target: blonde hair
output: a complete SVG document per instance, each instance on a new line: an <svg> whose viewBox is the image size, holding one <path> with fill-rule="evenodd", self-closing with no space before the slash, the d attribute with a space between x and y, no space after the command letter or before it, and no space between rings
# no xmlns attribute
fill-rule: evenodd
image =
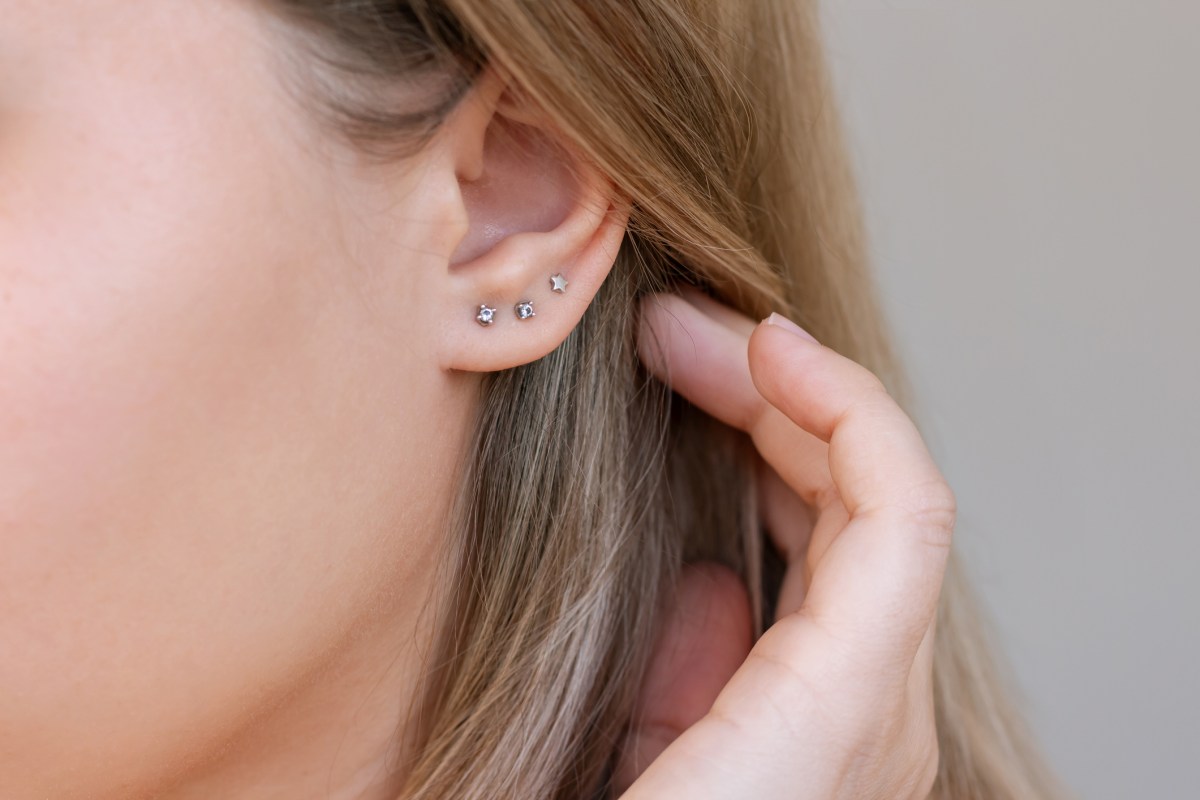
<svg viewBox="0 0 1200 800"><path fill-rule="evenodd" d="M487 376L456 519L451 589L424 700L415 719L419 734L404 763L409 798L606 798L612 758L654 639L656 615L684 560L713 559L737 569L751 590L758 631L769 624L781 566L755 520L751 448L746 437L719 424L648 376L635 355L638 297L685 283L697 285L756 319L776 309L790 315L824 343L873 370L906 409L912 396L889 341L866 257L860 212L822 53L816 3L787 0L704 3L697 0L424 0L409 3L276 0L319 47L326 103L343 132L375 155L398 157L426 139L486 62L502 69L525 98L544 112L564 142L607 174L633 205L629 228L614 268L579 325L555 351L533 363ZM993 653L982 618L953 556L941 598L934 672L940 765L933 798L1052 798L1062 794L1010 700L1011 679ZM427 109L389 111L376 88L417 73L444 78Z"/></svg>

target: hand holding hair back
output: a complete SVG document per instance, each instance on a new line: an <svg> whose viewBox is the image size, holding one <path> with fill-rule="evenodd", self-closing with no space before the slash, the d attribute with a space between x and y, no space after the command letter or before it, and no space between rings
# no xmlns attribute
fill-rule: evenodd
<svg viewBox="0 0 1200 800"><path fill-rule="evenodd" d="M645 301L639 351L649 370L711 415L749 434L762 457L766 486L763 518L773 543L788 563L774 623L752 647L745 590L731 572L711 564L687 569L660 648L649 670L634 727L622 748L616 778L626 800L649 798L926 798L933 784L938 764L932 678L936 609L955 523L956 501L914 425L873 373L814 340L778 314L758 324L697 291L685 295L656 295Z"/></svg>

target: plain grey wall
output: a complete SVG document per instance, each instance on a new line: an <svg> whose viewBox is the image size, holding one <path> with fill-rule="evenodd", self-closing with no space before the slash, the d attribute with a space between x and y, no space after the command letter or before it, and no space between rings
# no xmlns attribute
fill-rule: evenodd
<svg viewBox="0 0 1200 800"><path fill-rule="evenodd" d="M918 393L920 423L960 502L958 542L1017 673L1036 732L1066 782L1084 798L1200 798L1195 770L1200 757L1200 522L1200 312L1200 4L1178 0L927 0L825 0L822 10L829 52L867 210L874 260L889 318Z"/></svg>

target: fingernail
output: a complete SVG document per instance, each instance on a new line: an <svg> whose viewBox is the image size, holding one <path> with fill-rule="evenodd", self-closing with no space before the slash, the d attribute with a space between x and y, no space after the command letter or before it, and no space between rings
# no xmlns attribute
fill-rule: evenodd
<svg viewBox="0 0 1200 800"><path fill-rule="evenodd" d="M817 344L817 340L810 334L788 318L776 312L772 312L763 322L767 324L779 327Z"/></svg>

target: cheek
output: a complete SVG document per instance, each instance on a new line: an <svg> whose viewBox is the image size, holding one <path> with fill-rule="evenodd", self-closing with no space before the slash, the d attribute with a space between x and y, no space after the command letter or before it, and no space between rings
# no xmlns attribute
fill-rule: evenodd
<svg viewBox="0 0 1200 800"><path fill-rule="evenodd" d="M271 616L248 613L245 586L280 590L287 601L288 575L297 575L308 556L300 533L295 551L261 534L265 513L252 507L251 498L276 511L284 499L265 488L280 477L285 453L271 441L305 409L282 404L279 384L303 376L307 332L297 324L305 301L291 285L273 282L284 256L269 238L247 231L247 216L271 230L260 188L247 179L236 203L188 187L218 188L213 178L191 172L195 165L223 172L237 168L205 159L187 164L151 147L138 153L156 166L154 175L99 135L72 148L50 146L55 162L26 158L0 224L4 312L0 317L0 602L0 685L22 689L0 694L0 752L41 753L96 750L96 761L124 750L147 752L128 710L152 711L168 726L185 711L202 731L207 700L219 699L238 685L227 654L271 623ZM249 674L263 670L268 656L249 647L237 664ZM275 577L267 579L264 548L274 548Z"/></svg>
<svg viewBox="0 0 1200 800"><path fill-rule="evenodd" d="M405 472L409 447L430 447L411 430L436 407L436 375L363 343L371 338L354 290L340 290L318 255L331 252L314 190L271 168L272 153L254 149L259 136L234 124L196 128L195 110L172 109L168 99L98 95L111 110L80 109L113 127L40 124L39 136L22 138L14 127L5 143L11 179L0 195L0 656L0 692L0 790L17 757L28 766L47 753L71 752L81 775L95 765L143 770L131 760L164 765L197 749L197 738L220 739L264 702L285 692L316 652L331 649L385 580L414 580L430 555L419 540L405 542L395 530L427 531L443 490L430 476L448 474L435 459L421 477ZM367 380L376 372L404 376L409 385ZM412 331L390 331L421 348L416 321ZM367 423L377 414L390 420L387 430ZM203 91L177 91L192 100Z"/></svg>

